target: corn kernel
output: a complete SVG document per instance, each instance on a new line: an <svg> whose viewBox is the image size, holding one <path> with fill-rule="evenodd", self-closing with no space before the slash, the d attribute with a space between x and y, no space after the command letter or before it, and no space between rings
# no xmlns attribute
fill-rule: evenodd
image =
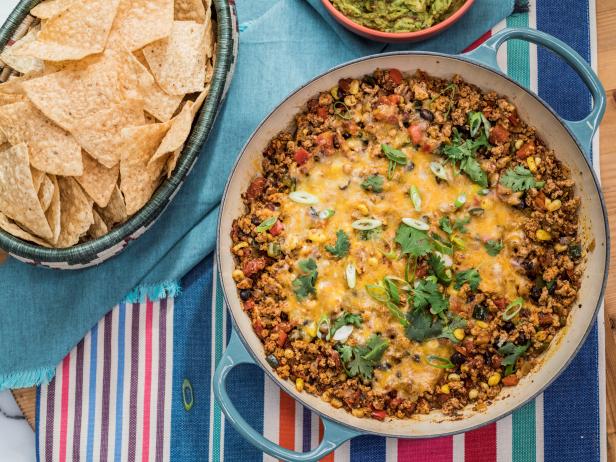
<svg viewBox="0 0 616 462"><path fill-rule="evenodd" d="M465 336L465 332L464 329L460 328L456 328L453 333L455 338L460 341L462 341L463 340Z"/></svg>
<svg viewBox="0 0 616 462"><path fill-rule="evenodd" d="M360 408L358 409L353 408L351 412L352 412L352 415L359 418L363 418L365 414L364 410Z"/></svg>
<svg viewBox="0 0 616 462"><path fill-rule="evenodd" d="M561 253L567 250L567 246L559 243L554 246L555 251Z"/></svg>
<svg viewBox="0 0 616 462"><path fill-rule="evenodd" d="M536 238L539 240L544 241L548 241L552 239L552 238L551 234L547 231L542 229L540 229L536 231Z"/></svg>
<svg viewBox="0 0 616 462"><path fill-rule="evenodd" d="M311 231L308 235L308 239L313 242L316 243L321 243L325 241L325 237L323 233L316 231Z"/></svg>
<svg viewBox="0 0 616 462"><path fill-rule="evenodd" d="M462 371L460 372L467 373L470 371L470 367L465 363L464 365L463 363L460 369Z"/></svg>
<svg viewBox="0 0 616 462"><path fill-rule="evenodd" d="M476 389L471 389L469 392L469 399L474 400L478 397L479 393L480 392Z"/></svg>
<svg viewBox="0 0 616 462"><path fill-rule="evenodd" d="M448 394L450 393L450 389L449 385L446 384L442 386L441 385L440 392L444 394Z"/></svg>
<svg viewBox="0 0 616 462"><path fill-rule="evenodd" d="M349 93L352 95L356 95L359 91L359 84L360 84L359 80L355 79L353 80L352 80L350 85L349 88Z"/></svg>
<svg viewBox="0 0 616 462"><path fill-rule="evenodd" d="M492 387L493 387L499 384L501 379L501 377L500 373L495 373L489 377L488 380L488 385Z"/></svg>
<svg viewBox="0 0 616 462"><path fill-rule="evenodd" d="M538 157L533 158L535 159L535 163L538 167L541 163L541 159L542 158Z"/></svg>
<svg viewBox="0 0 616 462"><path fill-rule="evenodd" d="M523 140L519 139L515 142L515 149L518 150L521 148L523 144Z"/></svg>
<svg viewBox="0 0 616 462"><path fill-rule="evenodd" d="M369 211L369 210L366 204L365 203L361 203L356 206L357 210L364 215L368 215Z"/></svg>
<svg viewBox="0 0 616 462"><path fill-rule="evenodd" d="M479 320L475 322L476 325L482 329L484 329L488 328L489 325L486 322Z"/></svg>
<svg viewBox="0 0 616 462"><path fill-rule="evenodd" d="M307 327L306 325L306 333L312 338L316 337L317 331L317 327L315 322L311 322Z"/></svg>
<svg viewBox="0 0 616 462"><path fill-rule="evenodd" d="M335 408L341 408L343 404L339 399L335 398L333 398L330 402L331 405Z"/></svg>
<svg viewBox="0 0 616 462"><path fill-rule="evenodd" d="M527 163L529 170L533 173L535 173L537 169L537 166L534 157L531 156L527 158Z"/></svg>
<svg viewBox="0 0 616 462"><path fill-rule="evenodd" d="M232 272L232 277L236 282L241 280L244 279L244 274L242 270L237 269Z"/></svg>
<svg viewBox="0 0 616 462"><path fill-rule="evenodd" d="M295 382L296 389L298 392L302 392L304 388L304 383L303 379L299 378L297 378Z"/></svg>
<svg viewBox="0 0 616 462"><path fill-rule="evenodd" d="M485 382L480 382L480 385L483 390L488 390L489 388L488 384Z"/></svg>
<svg viewBox="0 0 616 462"><path fill-rule="evenodd" d="M370 257L368 260L368 264L371 266L375 266L378 265L378 259L375 257Z"/></svg>
<svg viewBox="0 0 616 462"><path fill-rule="evenodd" d="M338 94L339 87L337 86L335 86L331 88L330 93L335 99L338 99L339 93Z"/></svg>
<svg viewBox="0 0 616 462"><path fill-rule="evenodd" d="M243 248L248 246L248 243L246 242L240 242L240 243L236 245L233 247L233 251L236 252Z"/></svg>
<svg viewBox="0 0 616 462"><path fill-rule="evenodd" d="M355 96L351 95L347 95L344 99L344 103L347 107L351 108L353 105L354 107L357 102L357 100Z"/></svg>
<svg viewBox="0 0 616 462"><path fill-rule="evenodd" d="M559 209L562 205L562 204L561 200L557 199L553 201L548 201L546 198L546 203L545 205L547 210L551 212L553 212Z"/></svg>
<svg viewBox="0 0 616 462"><path fill-rule="evenodd" d="M452 373L453 374L449 374L448 379L449 381L454 382L458 381L460 380L460 376L458 374Z"/></svg>
<svg viewBox="0 0 616 462"><path fill-rule="evenodd" d="M290 359L292 359L295 355L292 349L285 349L284 354L285 358Z"/></svg>

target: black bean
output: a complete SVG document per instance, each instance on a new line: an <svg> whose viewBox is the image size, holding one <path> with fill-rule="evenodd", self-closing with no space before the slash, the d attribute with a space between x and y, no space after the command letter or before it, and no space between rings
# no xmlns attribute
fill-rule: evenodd
<svg viewBox="0 0 616 462"><path fill-rule="evenodd" d="M272 368L276 368L279 366L279 362L276 357L272 354L271 354L266 357L266 360L268 363Z"/></svg>
<svg viewBox="0 0 616 462"><path fill-rule="evenodd" d="M472 317L478 320L483 320L483 321L487 320L489 315L489 311L487 307L483 304L479 304L474 307Z"/></svg>
<svg viewBox="0 0 616 462"><path fill-rule="evenodd" d="M432 122L434 119L434 115L430 110L426 109L420 109L420 114L421 118L429 122Z"/></svg>
<svg viewBox="0 0 616 462"><path fill-rule="evenodd" d="M414 170L415 166L414 162L409 160L409 161L405 168L407 171L411 171Z"/></svg>
<svg viewBox="0 0 616 462"><path fill-rule="evenodd" d="M538 302L541 296L542 292L542 288L539 287L535 285L531 288L530 295L531 299L536 302Z"/></svg>
<svg viewBox="0 0 616 462"><path fill-rule="evenodd" d="M503 323L502 328L507 332L511 332L515 327L515 323L514 325L511 321L507 321Z"/></svg>
<svg viewBox="0 0 616 462"><path fill-rule="evenodd" d="M573 244L569 246L568 252L571 259L576 260L577 260L581 258L582 250L580 245L578 244Z"/></svg>
<svg viewBox="0 0 616 462"><path fill-rule="evenodd" d="M517 345L521 345L526 344L528 339L524 333L525 332L520 332L518 337L514 343Z"/></svg>
<svg viewBox="0 0 616 462"><path fill-rule="evenodd" d="M252 295L252 291L248 289L244 289L240 290L240 298L244 301L248 300Z"/></svg>
<svg viewBox="0 0 616 462"><path fill-rule="evenodd" d="M346 133L342 133L344 134L342 135L344 139L349 139L351 136L351 134L347 132L344 132Z"/></svg>
<svg viewBox="0 0 616 462"><path fill-rule="evenodd" d="M464 363L466 360L465 356L460 353L456 351L451 355L450 360L453 364L458 366Z"/></svg>

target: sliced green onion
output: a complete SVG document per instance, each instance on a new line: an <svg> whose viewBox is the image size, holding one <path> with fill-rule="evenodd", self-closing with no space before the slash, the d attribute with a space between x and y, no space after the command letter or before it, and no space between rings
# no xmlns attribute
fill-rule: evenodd
<svg viewBox="0 0 616 462"><path fill-rule="evenodd" d="M481 216L483 215L485 211L483 208L479 207L474 207L469 210L469 214L473 216Z"/></svg>
<svg viewBox="0 0 616 462"><path fill-rule="evenodd" d="M345 273L348 287L351 289L354 289L356 285L356 269L354 265L355 264L350 263L346 266Z"/></svg>
<svg viewBox="0 0 616 462"><path fill-rule="evenodd" d="M506 321L513 319L519 313L523 306L524 302L523 297L518 297L509 304L506 308L501 317Z"/></svg>
<svg viewBox="0 0 616 462"><path fill-rule="evenodd" d="M316 333L318 338L323 339L329 336L329 334L331 330L330 319L328 315L324 314L322 314L316 326L317 331ZM321 326L324 325L327 327L327 333L323 334L321 331Z"/></svg>
<svg viewBox="0 0 616 462"><path fill-rule="evenodd" d="M397 164L404 165L408 165L408 159L405 153L399 150L393 148L386 144L381 144L382 151L389 160Z"/></svg>
<svg viewBox="0 0 616 462"><path fill-rule="evenodd" d="M335 215L335 210L329 208L325 210L324 210L319 213L319 217L321 220L325 220Z"/></svg>
<svg viewBox="0 0 616 462"><path fill-rule="evenodd" d="M488 189L482 189L477 193L483 196L485 196L489 194L490 192L490 190Z"/></svg>
<svg viewBox="0 0 616 462"><path fill-rule="evenodd" d="M301 191L294 191L289 194L289 198L293 201L297 203L309 205L317 204L319 201L317 197L311 194Z"/></svg>
<svg viewBox="0 0 616 462"><path fill-rule="evenodd" d="M466 194L460 194L456 199L454 202L454 206L457 208L459 208L463 206L465 204L467 199Z"/></svg>
<svg viewBox="0 0 616 462"><path fill-rule="evenodd" d="M380 227L383 222L377 219L372 219L364 218L366 219L361 219L354 221L351 225L353 229L364 231L371 230Z"/></svg>
<svg viewBox="0 0 616 462"><path fill-rule="evenodd" d="M451 362L449 358L442 357L437 355L429 355L426 359L427 364L433 367L441 369L451 369L455 367L453 363Z"/></svg>
<svg viewBox="0 0 616 462"><path fill-rule="evenodd" d="M422 201L418 188L414 185L410 186L409 194L412 202L416 211L420 211L422 206Z"/></svg>
<svg viewBox="0 0 616 462"><path fill-rule="evenodd" d="M464 250L466 247L465 241L461 238L457 236L452 236L450 239L452 243L456 245L460 250Z"/></svg>
<svg viewBox="0 0 616 462"><path fill-rule="evenodd" d="M481 113L481 118L484 125L484 129L486 137L487 138L489 138L491 128L491 124L482 112Z"/></svg>
<svg viewBox="0 0 616 462"><path fill-rule="evenodd" d="M343 343L346 342L352 333L354 329L352 325L345 325L336 330L332 338L335 342L336 341Z"/></svg>
<svg viewBox="0 0 616 462"><path fill-rule="evenodd" d="M382 241L385 243L386 249L379 249L379 250L386 258L390 260L394 260L398 257L398 253L397 252L390 243L384 240Z"/></svg>
<svg viewBox="0 0 616 462"><path fill-rule="evenodd" d="M425 280L436 284L438 281L437 277L433 275L432 275L425 277Z"/></svg>
<svg viewBox="0 0 616 462"><path fill-rule="evenodd" d="M259 224L255 230L257 231L255 232L261 233L267 231L272 228L278 219L278 217L277 216L273 216L264 220Z"/></svg>
<svg viewBox="0 0 616 462"><path fill-rule="evenodd" d="M450 181L446 170L444 166L441 164L437 162L431 162L430 164L430 168L433 174L437 177L446 181Z"/></svg>
<svg viewBox="0 0 616 462"><path fill-rule="evenodd" d="M333 104L334 109L334 114L346 120L350 120L352 117L351 111L350 110L346 104L340 101L338 101Z"/></svg>
<svg viewBox="0 0 616 462"><path fill-rule="evenodd" d="M469 117L469 121L470 133L471 137L475 137L478 132L482 122L482 113L480 112L469 112L468 117Z"/></svg>
<svg viewBox="0 0 616 462"><path fill-rule="evenodd" d="M378 284L371 284L366 286L366 290L369 296L375 300L382 303L387 303L390 299L389 294L386 289L382 285Z"/></svg>
<svg viewBox="0 0 616 462"><path fill-rule="evenodd" d="M410 324L409 323L404 314L397 305L390 301L389 300L386 304L386 305L393 317L405 327L406 327Z"/></svg>
<svg viewBox="0 0 616 462"><path fill-rule="evenodd" d="M412 289L412 288L405 279L395 276L389 275L384 278L395 283L399 289L408 291Z"/></svg>
<svg viewBox="0 0 616 462"><path fill-rule="evenodd" d="M404 217L406 218L402 218L402 222L408 226L415 228L415 229L424 231L429 229L430 228L429 224L424 221L415 219L414 218Z"/></svg>
<svg viewBox="0 0 616 462"><path fill-rule="evenodd" d="M436 255L442 260L445 267L449 268L453 266L453 260L450 255L445 254L438 251L436 251L435 254Z"/></svg>
<svg viewBox="0 0 616 462"><path fill-rule="evenodd" d="M194 404L194 395L192 385L189 379L185 378L182 384L182 394L183 404L186 411L190 411Z"/></svg>
<svg viewBox="0 0 616 462"><path fill-rule="evenodd" d="M280 256L281 252L280 245L276 242L270 242L268 245L267 252L268 256L272 258L276 258L276 257Z"/></svg>

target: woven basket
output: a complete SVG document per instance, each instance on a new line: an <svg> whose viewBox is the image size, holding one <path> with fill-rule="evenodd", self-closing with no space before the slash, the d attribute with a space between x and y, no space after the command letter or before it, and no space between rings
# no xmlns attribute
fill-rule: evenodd
<svg viewBox="0 0 616 462"><path fill-rule="evenodd" d="M96 265L118 254L135 240L147 231L164 211L179 190L198 157L201 148L207 139L227 91L233 74L238 47L238 31L234 0L213 0L217 25L217 44L215 65L209 94L197 117L178 163L171 177L163 182L146 205L128 220L99 239L93 240L64 249L51 249L25 242L0 229L0 247L18 260L31 264L56 269L78 269ZM22 0L9 17L0 30L0 49L4 48L11 40L16 40L24 35L35 23L35 19L28 12L42 0ZM8 67L0 70L0 81L6 81L12 72Z"/></svg>

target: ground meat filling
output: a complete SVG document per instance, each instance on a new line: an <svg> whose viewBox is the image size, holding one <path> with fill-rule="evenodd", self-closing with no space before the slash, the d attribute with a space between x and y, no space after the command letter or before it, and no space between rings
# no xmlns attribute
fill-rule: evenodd
<svg viewBox="0 0 616 462"><path fill-rule="evenodd" d="M506 387L514 386L532 369L566 321L580 285L582 261L588 251L578 235L579 202L569 170L518 115L515 105L493 92L485 92L455 76L450 80L437 79L419 71L410 77L395 69L379 70L360 79L341 79L336 87L309 100L304 111L295 116L295 131L279 133L263 152L262 173L254 178L244 193L245 213L233 222L232 237L236 268L233 274L244 309L264 346L268 362L282 379L293 380L297 390L315 394L336 408L344 408L357 417L403 418L437 409L452 416L468 405L482 410Z"/></svg>

